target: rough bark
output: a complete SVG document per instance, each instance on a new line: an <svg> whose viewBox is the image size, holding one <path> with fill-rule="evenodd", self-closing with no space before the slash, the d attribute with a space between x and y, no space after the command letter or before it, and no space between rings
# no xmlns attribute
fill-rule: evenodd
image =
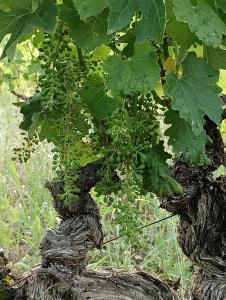
<svg viewBox="0 0 226 300"><path fill-rule="evenodd" d="M3 249L0 248L0 300L7 300L14 299L15 295L14 290L10 289L10 284L11 280L10 273L11 270L10 269L8 266L8 261L4 253Z"/></svg>
<svg viewBox="0 0 226 300"><path fill-rule="evenodd" d="M174 178L180 182L184 188L184 195L176 195L170 198L162 200L161 206L170 212L177 213L180 218L178 229L178 242L184 253L191 261L200 268L194 279L189 296L189 300L221 300L226 299L226 179L223 177L214 180L212 174L221 164L225 165L225 159L224 146L219 131L213 123L208 118L206 126L206 130L213 142L207 146L207 153L211 161L210 165L206 167L192 167L180 160L175 163L173 170Z"/></svg>
<svg viewBox="0 0 226 300"><path fill-rule="evenodd" d="M87 252L95 248L100 248L103 241L103 236L98 209L89 193L91 188L101 179L97 176L100 165L96 164L92 164L80 170L79 178L76 185L80 189L79 200L65 207L62 202L57 196L63 192L63 187L62 183L48 183L47 186L50 190L52 194L55 208L62 220L61 224L56 228L49 229L44 236L40 247L42 259L42 264L12 287L16 294L15 299L34 300L74 300L92 299L99 300L169 300L177 300L179 299L175 292L171 289L167 283L142 272L129 274L123 271L119 271L112 269L104 269L98 272L86 270L86 256Z"/></svg>
<svg viewBox="0 0 226 300"><path fill-rule="evenodd" d="M109 270L105 269L97 272L86 270L79 275L73 274L68 274L68 269L65 274L64 274L55 269L39 268L26 282L21 283L23 287L22 289L18 289L19 292L16 299L24 299L35 300L39 299L46 300L59 300L63 299L68 300L86 300L90 299L101 300L164 300L180 300L177 296L166 283L147 274L141 272L129 274L123 271Z"/></svg>

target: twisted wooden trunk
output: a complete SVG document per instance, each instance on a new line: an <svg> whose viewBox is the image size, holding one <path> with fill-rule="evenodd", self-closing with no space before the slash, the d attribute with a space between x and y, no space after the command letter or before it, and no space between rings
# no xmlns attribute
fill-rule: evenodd
<svg viewBox="0 0 226 300"><path fill-rule="evenodd" d="M14 296L7 299L48 300L68 300L72 299L81 300L85 299L106 300L144 300L148 299L153 300L175 300L179 299L175 293L166 283L143 272L129 274L123 271L118 271L110 268L97 272L86 270L86 256L87 252L95 248L100 248L103 241L103 236L98 209L89 193L91 188L95 185L100 178L97 175L98 165L92 164L80 170L80 174L79 179L76 184L80 189L79 200L71 204L67 207L63 206L62 201L58 200L58 195L62 192L63 186L50 183L46 184L52 194L55 208L62 220L61 224L56 228L52 228L48 230L42 240L40 249L42 258L42 265L33 270L30 274L13 286Z"/></svg>
<svg viewBox="0 0 226 300"><path fill-rule="evenodd" d="M95 248L100 248L103 241L103 235L98 210L89 192L99 179L97 175L98 165L93 164L81 169L77 185L80 189L80 200L73 203L66 208L58 198L59 193L61 193L63 187L59 185L48 184L54 200L55 207L62 220L61 224L56 228L49 229L46 233L41 244L42 265L34 270L25 278L8 290L15 295L0 299L58 300L65 299L125 300L175 300L179 298L175 293L166 283L143 272L129 274L123 271L117 271L113 269L104 269L100 272L86 270L86 253ZM213 143L207 146L207 152L212 164L206 167L191 167L181 160L177 161L172 169L173 176L184 186L184 194L161 200L161 207L170 212L178 214L180 218L178 242L185 254L198 268L187 296L188 300L222 300L226 298L226 178L213 179L212 174L221 164L225 164L224 146L218 130L211 121L207 120L206 130L212 139Z"/></svg>
<svg viewBox="0 0 226 300"><path fill-rule="evenodd" d="M171 212L177 213L180 217L178 229L179 234L178 239L179 244L185 254L199 269L194 278L192 287L188 294L188 300L222 300L226 299L226 177L221 177L216 180L213 179L212 172L217 169L220 165L225 165L225 159L224 146L219 131L211 121L207 118L206 130L213 142L207 148L207 152L208 156L211 160L211 164L207 167L192 167L179 160L175 164L173 168L174 177L184 186L184 194L175 196L167 199L163 199L161 203L162 207Z"/></svg>

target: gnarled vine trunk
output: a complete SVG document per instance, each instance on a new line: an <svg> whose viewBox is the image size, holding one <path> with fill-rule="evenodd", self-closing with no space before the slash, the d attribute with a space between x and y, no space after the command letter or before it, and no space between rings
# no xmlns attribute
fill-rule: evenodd
<svg viewBox="0 0 226 300"><path fill-rule="evenodd" d="M80 200L65 208L57 198L63 187L59 185L47 184L53 195L55 207L62 220L61 224L56 228L49 229L46 233L41 244L42 265L34 270L31 274L21 281L10 290L16 293L14 299L41 299L45 300L62 299L100 299L163 300L180 299L166 283L143 272L129 274L123 271L117 271L113 269L104 269L100 272L86 270L86 253L94 248L100 248L103 241L103 235L99 217L98 208L89 194L90 189L94 186L99 179L97 175L98 165L93 164L81 169L77 185L80 189ZM222 177L216 180L213 179L212 172L225 163L224 146L218 130L208 118L206 130L214 142L207 147L208 155L212 163L206 167L192 167L180 160L176 162L172 170L174 176L184 187L184 195L177 195L161 200L161 207L170 212L178 214L180 218L178 229L179 234L178 241L184 253L198 268L187 296L188 300L221 300L226 299L226 180Z"/></svg>
<svg viewBox="0 0 226 300"><path fill-rule="evenodd" d="M57 196L62 192L63 186L49 183L47 185L51 192L53 197L55 207L62 220L61 224L56 228L52 228L48 230L42 240L40 249L42 258L42 264L31 272L28 276L21 280L13 287L15 292L14 299L20 299L35 300L39 299L46 300L67 300L72 299L81 300L85 299L106 300L132 300L136 299L145 300L175 300L179 299L173 290L166 283L143 272L138 272L129 274L123 271L118 271L110 268L97 272L86 270L86 256L87 252L95 248L100 248L103 241L103 235L97 206L89 194L90 189L94 186L99 179L97 175L97 171L99 167L96 163L81 169L77 185L80 189L79 200L70 204L67 208L62 203Z"/></svg>
<svg viewBox="0 0 226 300"><path fill-rule="evenodd" d="M210 165L206 167L192 167L179 160L175 164L173 168L174 177L183 185L184 190L184 194L162 200L161 206L170 212L177 213L180 218L178 229L179 234L178 239L179 244L185 254L199 269L195 275L191 289L188 293L188 300L222 300L226 299L226 177L221 177L215 180L213 179L212 172L217 169L220 165L225 165L225 159L224 146L219 131L211 121L207 118L206 130L213 142L207 146L207 154L211 161Z"/></svg>

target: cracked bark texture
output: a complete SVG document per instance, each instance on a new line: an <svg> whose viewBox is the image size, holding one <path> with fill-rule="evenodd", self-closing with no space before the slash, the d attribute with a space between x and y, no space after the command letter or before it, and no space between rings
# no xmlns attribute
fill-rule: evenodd
<svg viewBox="0 0 226 300"><path fill-rule="evenodd" d="M69 274L67 269L65 273L53 268L38 268L26 283L22 283L23 288L18 290L17 299L24 299L35 300L39 299L46 300L59 300L63 299L68 300L132 300L179 300L178 296L174 293L166 283L147 274L142 272L132 273L130 274L126 272L112 269L104 269L98 272L84 270L79 276L73 273Z"/></svg>
<svg viewBox="0 0 226 300"><path fill-rule="evenodd" d="M210 166L202 167L192 167L180 160L177 161L173 167L172 171L175 179L181 183L184 188L184 195L176 195L161 201L161 207L171 212L179 214L180 220L178 228L178 242L184 253L194 264L200 268L194 278L192 286L188 296L188 300L222 300L226 299L226 180L224 176L214 180L211 173L221 165L225 165L225 160L224 145L219 132L215 125L207 118L206 131L212 139L212 143L207 146L206 150L211 162Z"/></svg>
<svg viewBox="0 0 226 300"><path fill-rule="evenodd" d="M0 300L11 300L15 298L15 291L9 287L12 280L10 273L11 271L8 265L8 260L5 255L3 249L0 248Z"/></svg>
<svg viewBox="0 0 226 300"><path fill-rule="evenodd" d="M91 164L79 170L79 178L76 184L80 191L78 200L65 207L62 202L57 196L63 192L63 187L62 183L48 183L47 186L52 194L55 208L62 220L60 225L56 228L52 228L46 231L40 246L42 261L41 266L35 269L17 284L13 287L16 292L15 299L34 300L86 300L90 299L101 300L177 300L179 299L175 292L170 288L168 284L143 272L129 273L108 268L97 272L86 270L87 263L86 258L87 252L95 248L100 248L103 241L103 236L98 209L89 193L91 188L101 179L97 174L100 167L98 164Z"/></svg>

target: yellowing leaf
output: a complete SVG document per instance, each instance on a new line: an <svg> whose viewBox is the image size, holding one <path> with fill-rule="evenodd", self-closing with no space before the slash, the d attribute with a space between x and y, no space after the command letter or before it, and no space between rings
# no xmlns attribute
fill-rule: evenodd
<svg viewBox="0 0 226 300"><path fill-rule="evenodd" d="M77 153L77 157L79 157L79 165L83 167L90 163L94 162L98 160L98 158L97 156L93 154L93 150L91 146L91 145L88 144L80 141L76 141L75 144L75 150Z"/></svg>
<svg viewBox="0 0 226 300"><path fill-rule="evenodd" d="M172 72L176 73L176 63L175 59L171 58L173 57L168 57L164 63L163 66L164 70L171 72L172 70Z"/></svg>

